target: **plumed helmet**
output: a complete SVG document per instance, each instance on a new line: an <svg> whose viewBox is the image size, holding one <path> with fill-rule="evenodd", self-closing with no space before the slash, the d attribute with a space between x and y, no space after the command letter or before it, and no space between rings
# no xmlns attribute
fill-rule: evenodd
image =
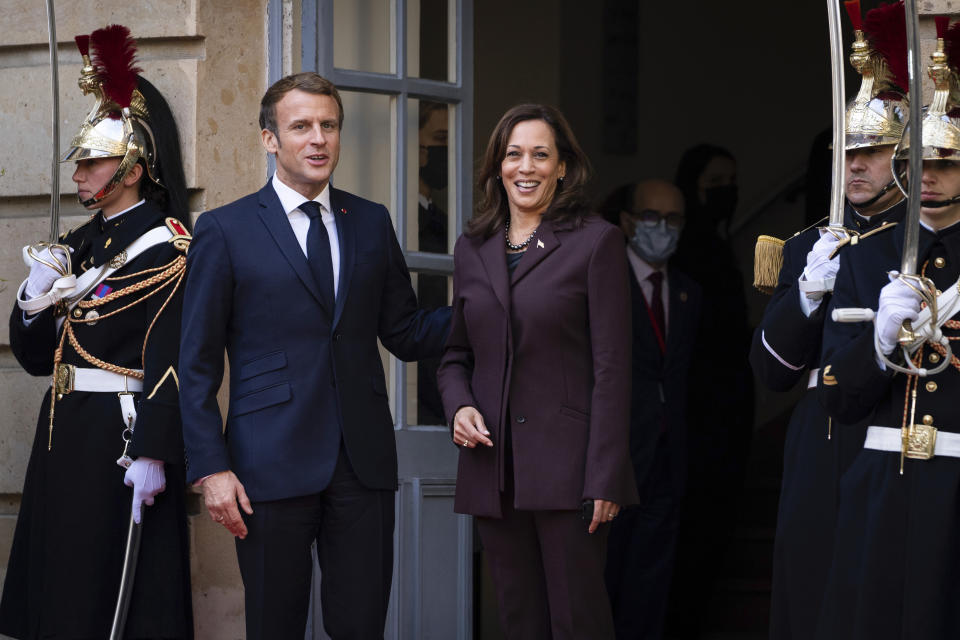
<svg viewBox="0 0 960 640"><path fill-rule="evenodd" d="M78 83L84 94L94 94L96 102L84 120L61 161L75 161L92 158L121 157L121 161L115 173L99 192L81 204L88 206L97 203L114 191L138 161L142 159L148 179L160 186L164 186L158 166L157 148L147 103L137 86L139 68L135 66L136 47L128 29L120 25L112 25L75 38L83 60L83 66Z"/></svg>
<svg viewBox="0 0 960 640"><path fill-rule="evenodd" d="M845 120L845 150L897 144L901 139L908 116L909 105L907 97L907 52L904 5L902 1L876 8L867 13L865 20L861 20L859 0L848 0L845 5L854 28L854 41L851 48L850 63L863 78L857 96L848 104Z"/></svg>

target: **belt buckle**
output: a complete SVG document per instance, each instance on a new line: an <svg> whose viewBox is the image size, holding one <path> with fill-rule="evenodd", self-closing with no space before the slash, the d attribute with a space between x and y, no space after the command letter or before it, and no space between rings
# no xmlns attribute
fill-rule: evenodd
<svg viewBox="0 0 960 640"><path fill-rule="evenodd" d="M935 426L920 424L913 424L907 430L905 442L906 448L904 452L905 457L913 459L924 460L928 460L934 457L934 453L937 434L937 430Z"/></svg>
<svg viewBox="0 0 960 640"><path fill-rule="evenodd" d="M75 365L59 363L57 367L55 378L55 390L60 395L69 394L74 390L75 374Z"/></svg>

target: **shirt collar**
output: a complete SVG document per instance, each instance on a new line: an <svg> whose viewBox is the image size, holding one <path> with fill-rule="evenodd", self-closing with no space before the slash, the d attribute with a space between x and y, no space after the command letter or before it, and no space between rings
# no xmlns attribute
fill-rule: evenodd
<svg viewBox="0 0 960 640"><path fill-rule="evenodd" d="M272 180L272 184L274 189L277 194L286 215L288 215L293 211L299 209L300 205L307 201L304 196L287 185L280 180L275 172ZM330 188L329 181L322 191L314 200L320 204L326 212L332 212L330 201Z"/></svg>
<svg viewBox="0 0 960 640"><path fill-rule="evenodd" d="M120 216L138 207L145 202L145 199L140 199L137 203L127 208L108 217L101 211L101 215L104 222L106 222L114 220Z"/></svg>

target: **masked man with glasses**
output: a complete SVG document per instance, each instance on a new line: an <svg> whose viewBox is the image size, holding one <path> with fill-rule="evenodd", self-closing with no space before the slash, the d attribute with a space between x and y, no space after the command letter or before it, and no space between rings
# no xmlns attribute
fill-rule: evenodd
<svg viewBox="0 0 960 640"><path fill-rule="evenodd" d="M701 293L699 285L669 265L685 220L683 195L675 186L663 180L646 180L622 186L609 195L601 209L605 217L623 230L629 249L633 327L632 403L630 441L631 459L640 496L640 504L624 508L612 526L608 541L606 579L618 638L660 638L673 568L675 543L686 474L686 415L688 376L700 314Z"/></svg>

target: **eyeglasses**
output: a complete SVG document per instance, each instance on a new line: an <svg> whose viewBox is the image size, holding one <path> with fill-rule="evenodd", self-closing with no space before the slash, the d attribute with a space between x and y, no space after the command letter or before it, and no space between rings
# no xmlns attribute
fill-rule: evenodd
<svg viewBox="0 0 960 640"><path fill-rule="evenodd" d="M643 225L650 227L657 226L661 220L665 221L667 227L675 229L682 229L685 222L685 217L682 213L672 212L665 213L655 210L647 209L637 212L628 212L633 219Z"/></svg>

